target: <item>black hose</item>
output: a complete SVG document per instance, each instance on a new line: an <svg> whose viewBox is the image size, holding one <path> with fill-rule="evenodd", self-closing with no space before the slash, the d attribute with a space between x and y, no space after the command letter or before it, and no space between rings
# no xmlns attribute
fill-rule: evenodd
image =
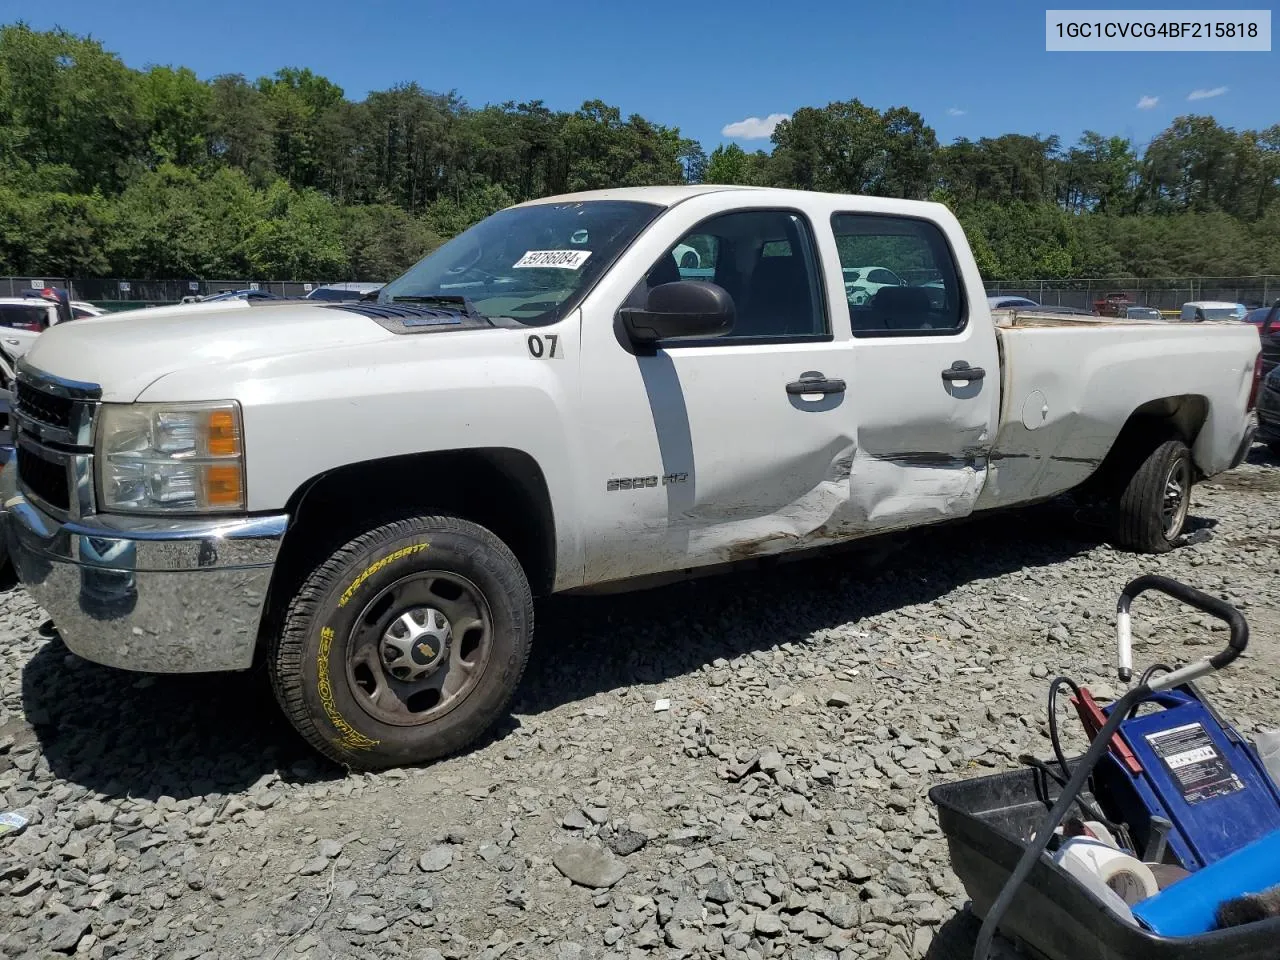
<svg viewBox="0 0 1280 960"><path fill-rule="evenodd" d="M1100 758L1108 749L1110 740L1126 717L1132 707L1150 695L1151 691L1147 685L1139 685L1128 692L1116 703L1105 724L1073 771L1058 799L1027 845L1015 868L986 915L978 936L973 956L974 960L988 960L991 946L996 930L1018 891L1049 844L1057 828L1076 799Z"/></svg>
<svg viewBox="0 0 1280 960"><path fill-rule="evenodd" d="M1063 778L1069 778L1071 774L1071 769L1068 764L1061 746L1056 711L1056 704L1058 689L1062 686L1069 686L1078 700L1081 696L1080 687L1070 678L1060 675L1051 682L1048 694L1048 723L1052 749L1061 769Z"/></svg>
<svg viewBox="0 0 1280 960"><path fill-rule="evenodd" d="M1171 672L1173 668L1163 663L1157 663L1149 666L1141 675L1139 681L1140 685L1145 684L1158 672L1162 672L1166 673Z"/></svg>
<svg viewBox="0 0 1280 960"><path fill-rule="evenodd" d="M1065 787L1067 783L1067 777L1059 773L1049 764L1031 755L1024 755L1019 757L1019 761L1025 765L1037 770L1054 780L1061 787ZM1105 816L1099 809L1083 799L1079 799L1075 802L1087 819L1096 821L1114 830L1122 825L1115 823Z"/></svg>

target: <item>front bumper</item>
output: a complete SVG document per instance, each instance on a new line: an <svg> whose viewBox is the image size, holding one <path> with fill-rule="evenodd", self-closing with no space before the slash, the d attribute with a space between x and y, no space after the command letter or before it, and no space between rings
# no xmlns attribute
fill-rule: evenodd
<svg viewBox="0 0 1280 960"><path fill-rule="evenodd" d="M16 488L15 463L9 462L0 474L0 525L19 580L51 616L67 648L85 659L123 669L162 673L184 673L247 669L252 664L271 573L289 519L284 515L208 520L103 516L60 522L27 500Z"/></svg>

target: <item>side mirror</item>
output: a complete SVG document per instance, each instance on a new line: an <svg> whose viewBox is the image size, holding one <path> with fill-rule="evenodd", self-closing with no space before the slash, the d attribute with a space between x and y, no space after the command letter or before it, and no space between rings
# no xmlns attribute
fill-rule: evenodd
<svg viewBox="0 0 1280 960"><path fill-rule="evenodd" d="M626 333L633 343L649 345L664 339L684 337L711 337L724 335L732 329L735 316L733 300L725 289L709 281L681 280L656 286L649 291L643 308L623 308L619 313Z"/></svg>

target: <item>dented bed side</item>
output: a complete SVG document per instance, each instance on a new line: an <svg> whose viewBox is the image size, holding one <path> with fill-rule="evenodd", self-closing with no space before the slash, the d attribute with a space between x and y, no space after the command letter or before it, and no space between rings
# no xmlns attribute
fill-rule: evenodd
<svg viewBox="0 0 1280 960"><path fill-rule="evenodd" d="M1001 357L1002 402L999 427L992 450L988 478L976 509L1009 506L1053 496L1083 484L1107 455L1128 419L1139 411L1177 419L1192 447L1193 459L1205 478L1228 469L1247 429L1245 412L1258 342L1255 328L1244 324L1209 324L1135 323L1038 317L1033 320L996 315Z"/></svg>

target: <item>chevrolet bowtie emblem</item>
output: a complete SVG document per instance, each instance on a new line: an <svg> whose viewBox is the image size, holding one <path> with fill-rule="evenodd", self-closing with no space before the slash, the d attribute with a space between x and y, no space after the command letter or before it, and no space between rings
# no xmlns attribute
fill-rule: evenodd
<svg viewBox="0 0 1280 960"><path fill-rule="evenodd" d="M420 642L417 646L418 652L424 657L429 659L435 656L435 652L429 644L425 642Z"/></svg>

